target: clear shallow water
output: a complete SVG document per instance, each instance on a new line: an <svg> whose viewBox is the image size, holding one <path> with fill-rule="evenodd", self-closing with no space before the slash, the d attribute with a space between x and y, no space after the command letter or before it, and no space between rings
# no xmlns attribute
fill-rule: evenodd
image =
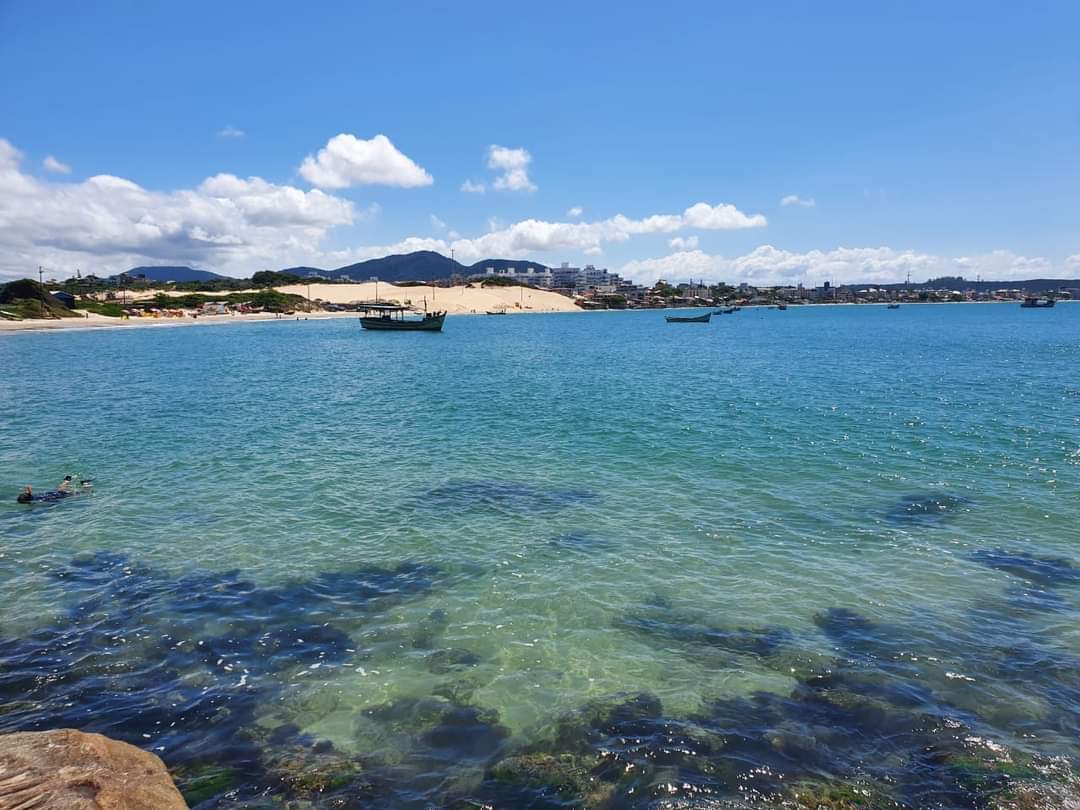
<svg viewBox="0 0 1080 810"><path fill-rule="evenodd" d="M666 325L658 312L450 319L443 335L363 334L353 319L8 336L0 340L0 490L11 494L0 507L0 730L72 726L103 731L157 751L205 807L234 805L270 793L403 807L475 801L505 806L580 805L580 794L528 771L542 755L570 757L594 774L592 803L621 807L783 794L799 779L865 783L910 806L981 806L1003 786L988 762L1080 754L1080 305L1031 312L1007 305L908 305L896 311L867 307L748 310L701 325ZM45 489L70 471L95 478L95 496L28 510L12 501L24 482ZM281 779L281 768L337 769L358 769L316 791ZM209 765L229 768L228 777L206 783Z"/></svg>

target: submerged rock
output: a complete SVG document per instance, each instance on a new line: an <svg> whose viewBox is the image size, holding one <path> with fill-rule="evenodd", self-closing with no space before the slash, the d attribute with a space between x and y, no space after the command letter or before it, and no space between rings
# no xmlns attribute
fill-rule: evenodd
<svg viewBox="0 0 1080 810"><path fill-rule="evenodd" d="M885 512L885 520L896 525L931 526L938 525L953 517L973 502L965 497L944 493L919 493L905 496Z"/></svg>
<svg viewBox="0 0 1080 810"><path fill-rule="evenodd" d="M560 552L573 552L583 554L610 551L617 548L616 542L602 536L586 532L574 532L560 535L550 540L547 545Z"/></svg>
<svg viewBox="0 0 1080 810"><path fill-rule="evenodd" d="M544 488L520 482L479 480L453 481L430 490L418 499L418 504L421 508L459 510L494 508L524 512L548 510L573 506L597 498L596 493L579 489Z"/></svg>
<svg viewBox="0 0 1080 810"><path fill-rule="evenodd" d="M430 649L435 645L436 641L445 631L449 624L448 613L443 609L435 609L418 623L416 633L413 639L413 647L419 649Z"/></svg>
<svg viewBox="0 0 1080 810"><path fill-rule="evenodd" d="M796 810L883 810L902 807L876 783L814 780L805 780L790 786L781 805Z"/></svg>
<svg viewBox="0 0 1080 810"><path fill-rule="evenodd" d="M99 735L67 729L45 732L26 732L0 736L0 808L35 810L186 810L188 806L158 757L128 744Z"/></svg>
<svg viewBox="0 0 1080 810"><path fill-rule="evenodd" d="M977 551L970 555L972 560L994 569L1008 573L1023 579L1036 586L1046 588L1080 583L1080 568L1065 558L1047 557L1037 557L1025 552L1016 552L998 548Z"/></svg>
<svg viewBox="0 0 1080 810"><path fill-rule="evenodd" d="M475 666L481 662L481 657L471 651L455 648L450 648L430 653L425 659L425 665L430 672L437 674L445 674L469 667Z"/></svg>
<svg viewBox="0 0 1080 810"><path fill-rule="evenodd" d="M180 769L175 772L176 782L185 800L193 806L221 795L242 784L246 775L233 768L209 764Z"/></svg>
<svg viewBox="0 0 1080 810"><path fill-rule="evenodd" d="M533 753L511 756L503 759L491 769L491 775L497 782L535 792L540 800L549 796L555 797L576 807L587 808L602 808L613 794L615 787L613 783L601 781L593 772L604 760L598 755L589 755Z"/></svg>
<svg viewBox="0 0 1080 810"><path fill-rule="evenodd" d="M177 576L115 554L103 552L79 557L52 574L70 607L63 615L18 638L0 638L0 731L28 731L60 725L73 725L160 751L168 764L186 777L202 769L192 787L198 796L211 794L232 779L241 793L264 782L261 762L266 743L272 750L296 735L284 732L296 717L310 718L313 713L291 706L294 697L302 707L311 694L303 682L289 681L293 672L315 673L357 654L349 634L373 616L445 581L439 569L407 562L392 568L358 567L279 585L260 586L235 572L193 571ZM258 718L280 706L281 733L272 742L260 739ZM332 691L322 690L316 699L323 714L333 710L337 701ZM266 789L281 792L281 783Z"/></svg>
<svg viewBox="0 0 1080 810"><path fill-rule="evenodd" d="M751 629L717 627L696 622L690 618L667 611L658 617L638 615L633 615L617 620L616 626L645 636L654 638L665 643L675 642L685 645L718 649L731 653L743 655L766 656L771 655L792 638L790 632L780 628Z"/></svg>

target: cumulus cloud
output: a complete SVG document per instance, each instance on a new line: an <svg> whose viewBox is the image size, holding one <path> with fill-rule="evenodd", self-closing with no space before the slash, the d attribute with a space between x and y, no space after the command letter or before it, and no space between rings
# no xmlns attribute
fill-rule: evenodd
<svg viewBox="0 0 1080 810"><path fill-rule="evenodd" d="M745 213L728 204L697 203L676 214L653 214L635 218L619 214L602 220L558 222L528 219L508 224L491 219L487 231L471 238L450 230L434 215L429 222L445 235L440 238L410 237L389 243L328 252L322 243L331 230L379 214L378 203L360 209L352 202L323 191L276 184L261 178L219 173L188 189L151 191L128 179L101 174L80 182L35 177L22 168L23 155L9 142L0 138L0 277L29 276L39 264L62 277L76 267L102 276L147 263L189 263L243 276L254 270L298 264L332 267L364 259L417 250L434 250L469 263L487 257L525 258L533 254L579 252L591 256L641 235L668 235L671 255L626 263L620 270L626 276L640 280L699 278L763 284L846 282L888 282L951 275L998 280L1058 275L1053 262L1004 250L952 258L887 247L844 247L795 253L767 244L734 259L699 251L697 237L677 231L757 228L767 224L764 215ZM1080 252L1063 261L1070 274L1080 270Z"/></svg>
<svg viewBox="0 0 1080 810"><path fill-rule="evenodd" d="M299 169L300 175L309 182L321 188L338 189L352 186L376 184L403 187L416 187L432 185L434 179L421 167L397 149L385 135L379 134L368 140L360 139L351 134L343 133L335 136L315 155L306 156Z"/></svg>
<svg viewBox="0 0 1080 810"><path fill-rule="evenodd" d="M738 210L735 206L727 204L720 204L713 206L703 203L698 203L685 210L683 217L684 224L688 227L701 229L718 230L726 230L759 227L763 227L768 224L766 218L760 214L749 216Z"/></svg>
<svg viewBox="0 0 1080 810"><path fill-rule="evenodd" d="M1080 253L1069 256L1065 260L1065 266L1071 271L1076 270L1080 270Z"/></svg>
<svg viewBox="0 0 1080 810"><path fill-rule="evenodd" d="M235 140L245 137L245 132L231 125L227 125L217 132L219 138L229 140Z"/></svg>
<svg viewBox="0 0 1080 810"><path fill-rule="evenodd" d="M352 260L412 249L433 249L471 261L492 256L523 258L534 252L579 251L595 256L607 243L623 243L638 235L666 234L688 228L713 229L756 227L766 224L763 215L747 215L730 205L697 203L680 214L655 214L635 219L621 214L598 221L551 222L528 218L508 225L492 218L486 232L471 238L449 231L442 240L414 237L387 245L368 246L345 252L325 253L321 242L331 229L377 215L380 209L375 203L362 210L349 201L317 189L309 191L255 177L244 178L223 172L206 179L195 188L168 192L152 191L124 178L100 175L79 183L45 182L32 177L21 169L22 154L7 141L0 142L0 273L26 274L26 267L47 266L62 274L77 266L103 275L145 263L197 263L227 273L245 274L269 264L307 264L331 267L341 254ZM447 226L434 218L431 225L443 232Z"/></svg>
<svg viewBox="0 0 1080 810"><path fill-rule="evenodd" d="M471 179L466 179L463 183L460 189L462 192L469 193L478 193L483 194L486 190L486 186L482 183L474 183Z"/></svg>
<svg viewBox="0 0 1080 810"><path fill-rule="evenodd" d="M606 243L622 243L637 235L669 233L688 228L707 229L738 229L764 226L767 222L762 215L747 215L731 205L699 203L688 208L681 214L656 214L636 219L619 214L607 219L588 222L552 222L535 219L522 220L507 226L492 220L488 232L476 238L455 240L451 245L459 257L479 259L494 256L524 259L529 253L562 250L587 250L599 248Z"/></svg>
<svg viewBox="0 0 1080 810"><path fill-rule="evenodd" d="M52 155L47 155L42 162L42 164L45 170L52 173L65 174L70 174L72 170L71 166L60 161Z"/></svg>
<svg viewBox="0 0 1080 810"><path fill-rule="evenodd" d="M792 194L786 196L781 199L780 204L782 207L794 206L806 207L811 208L816 206L816 200L813 198L801 198L797 195Z"/></svg>
<svg viewBox="0 0 1080 810"><path fill-rule="evenodd" d="M525 148L509 148L493 144L489 146L487 164L489 168L499 173L492 185L495 190L534 192L538 187L531 181L528 175L528 167L532 160L530 153Z"/></svg>
<svg viewBox="0 0 1080 810"><path fill-rule="evenodd" d="M677 251L684 251L693 250L698 247L699 241L697 236L691 236L687 237L676 237L668 241L669 247Z"/></svg>
<svg viewBox="0 0 1080 810"><path fill-rule="evenodd" d="M229 174L218 174L203 181L197 188L163 192L148 190L127 179L101 174L79 183L41 181L21 169L22 154L8 142L0 138L0 274L10 277L29 275L29 269L42 265L63 276L77 267L102 275L127 269L135 264L151 262L189 262L212 266L226 272L232 268L245 273L267 263L275 264L307 259L318 251L322 238L331 228L352 223L359 215L351 202L320 191L277 185L257 177L242 178Z"/></svg>
<svg viewBox="0 0 1080 810"><path fill-rule="evenodd" d="M629 262L619 269L623 275L644 282L652 282L660 278L703 278L711 282L751 283L761 285L795 285L816 286L827 280L836 283L897 283L905 280L909 273L913 279L921 281L934 277L958 275L973 278L977 275L989 280L1010 280L1052 273L1052 264L1045 259L1020 256L1007 251L995 251L977 256L950 258L909 250L898 250L887 247L838 248L828 251L814 250L801 253L783 250L770 245L762 245L750 253L733 258L707 254L699 250L682 251L663 257Z"/></svg>
<svg viewBox="0 0 1080 810"><path fill-rule="evenodd" d="M567 217L576 219L582 216L583 212L583 208L576 206L570 208L566 213Z"/></svg>

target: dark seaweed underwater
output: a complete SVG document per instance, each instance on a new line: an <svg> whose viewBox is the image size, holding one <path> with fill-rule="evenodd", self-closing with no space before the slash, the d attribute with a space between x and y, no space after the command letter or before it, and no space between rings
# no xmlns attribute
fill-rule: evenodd
<svg viewBox="0 0 1080 810"><path fill-rule="evenodd" d="M455 571L422 561L327 572L286 585L259 587L238 572L192 571L178 578L125 555L102 550L43 573L43 583L66 607L62 616L21 637L0 639L0 731L74 727L107 734L161 754L193 808L216 808L487 807L557 808L864 807L958 808L1051 807L1080 799L1073 749L1045 741L1080 739L1080 660L1028 624L1033 611L1052 610L1059 591L1080 587L1080 568L1065 558L1042 558L1017 550L991 547L970 553L971 561L1009 574L1015 585L972 610L963 654L970 678L991 679L1035 695L1048 709L1039 716L1004 716L950 701L949 685L919 664L924 651L938 648L932 613L918 626L883 626L840 604L818 613L814 625L833 654L809 654L791 629L713 624L677 611L659 593L642 601L639 611L613 619L613 628L718 668L747 657L796 678L791 693L709 700L687 716L673 716L647 691L591 700L556 720L547 739L517 741L495 713L469 701L473 685L460 676L479 661L476 654L441 643L455 617L441 608L404 633L402 642L424 654L430 670L447 678L430 696L366 707L363 719L409 737L408 754L395 762L343 751L286 721L269 728L257 722L261 707L290 697L286 672L317 665L363 662L366 649L355 633L396 605L486 574L474 568ZM560 553L609 554L612 543L583 532L556 537L546 545ZM999 741L1004 731L1031 744L1008 747ZM550 503L554 495L525 499L522 509ZM478 482L455 494L474 502ZM917 498L908 497L898 519L905 520ZM936 517L942 498L927 499Z"/></svg>

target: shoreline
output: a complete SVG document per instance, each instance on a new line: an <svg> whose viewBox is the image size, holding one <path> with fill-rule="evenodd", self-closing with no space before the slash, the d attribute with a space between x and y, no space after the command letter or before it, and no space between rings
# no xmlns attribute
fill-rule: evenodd
<svg viewBox="0 0 1080 810"><path fill-rule="evenodd" d="M320 320L360 317L356 312L319 311L280 317L272 313L213 315L186 316L182 318L144 318L124 319L92 314L88 317L75 317L59 319L31 319L18 321L0 320L0 336L13 334L143 328L159 328L205 326L273 321ZM576 307L561 310L509 309L504 314L515 315L572 313L661 312L676 310L712 309L712 307L678 307L623 309L584 309ZM1017 301L959 301L955 302L903 302L901 306L994 305L1011 304L1018 307ZM850 302L838 302L826 304L788 305L795 309L826 309L836 307L885 307L885 302L862 304ZM459 310L448 310L447 316L487 316L485 312ZM763 309L775 309L775 305L756 304L739 307L746 310ZM1068 300L1058 303L1076 303Z"/></svg>
<svg viewBox="0 0 1080 810"><path fill-rule="evenodd" d="M352 316L356 318L356 313L315 312L307 313L299 318L292 316L277 317L268 313L220 315L201 315L197 318L190 317L176 318L143 318L123 319L104 316L92 316L88 318L41 319L16 321L0 321L0 335L7 334L102 330L138 328L159 328L205 326L259 322L266 321L319 320Z"/></svg>

